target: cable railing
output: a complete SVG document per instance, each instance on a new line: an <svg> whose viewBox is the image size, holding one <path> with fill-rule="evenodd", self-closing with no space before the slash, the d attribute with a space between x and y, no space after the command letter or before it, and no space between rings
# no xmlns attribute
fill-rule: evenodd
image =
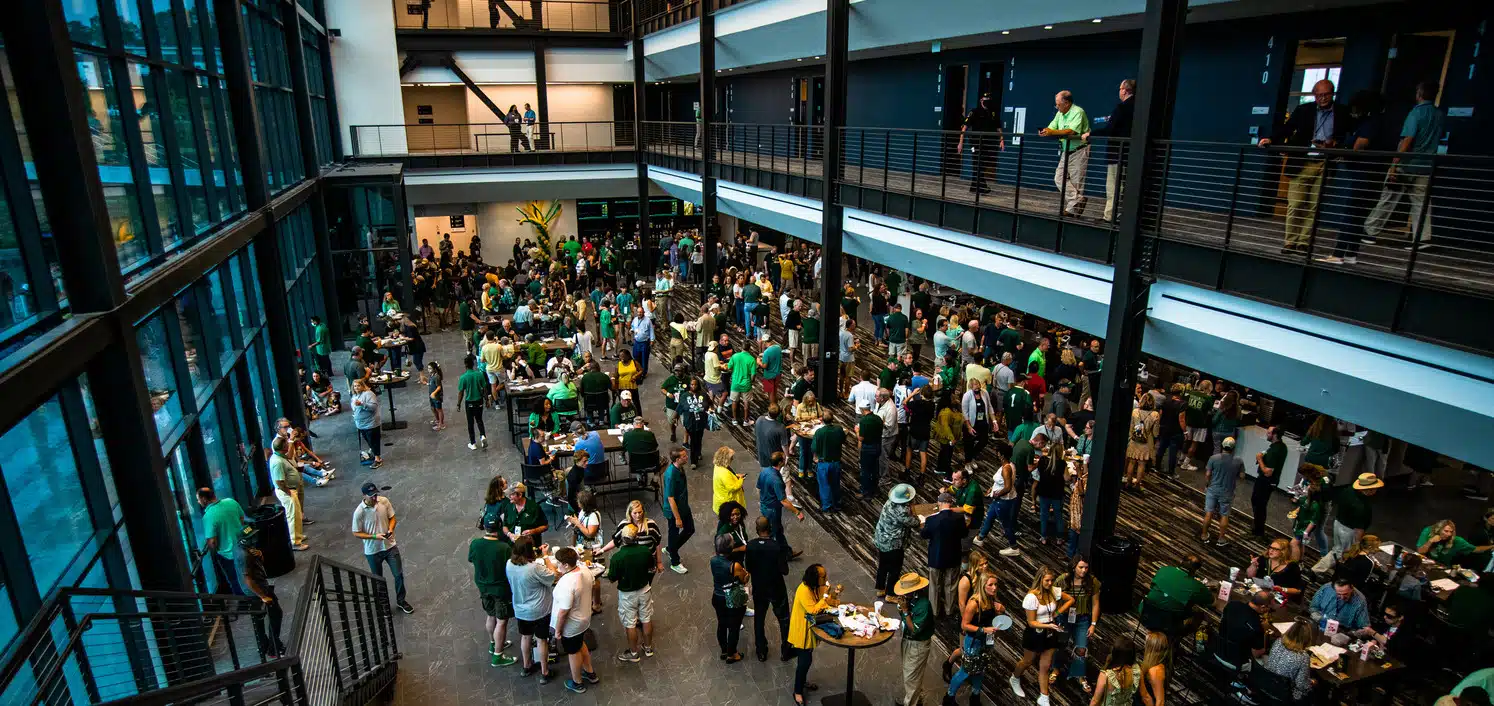
<svg viewBox="0 0 1494 706"><path fill-rule="evenodd" d="M438 30L469 29L502 31L615 32L621 31L616 4L604 0L448 0L392 0L396 26L400 30Z"/></svg>
<svg viewBox="0 0 1494 706"><path fill-rule="evenodd" d="M1494 289L1494 158L1452 155L1406 155L1398 153L1161 140L1148 156L1163 163L1165 177L1149 185L1142 221L1142 232L1165 239L1378 277L1488 295Z"/></svg>
<svg viewBox="0 0 1494 706"><path fill-rule="evenodd" d="M633 124L629 121L598 121L594 122L559 122L537 123L531 126L511 126L503 122L479 123L381 125L352 125L353 157L369 157L419 155L516 154L523 152L571 152L610 151L633 148Z"/></svg>
<svg viewBox="0 0 1494 706"><path fill-rule="evenodd" d="M0 668L0 705L60 706L78 704L278 704L316 706L367 703L392 684L399 655L385 579L314 555L301 588L288 642L280 642L280 617L256 596L208 595L163 592L70 588L60 590L7 650Z"/></svg>
<svg viewBox="0 0 1494 706"><path fill-rule="evenodd" d="M631 12L636 8L640 18L640 30L643 36L698 18L703 0L631 0L623 3L620 16L628 18L628 24L624 26L624 32L631 32ZM713 5L722 7L735 2L714 1Z"/></svg>

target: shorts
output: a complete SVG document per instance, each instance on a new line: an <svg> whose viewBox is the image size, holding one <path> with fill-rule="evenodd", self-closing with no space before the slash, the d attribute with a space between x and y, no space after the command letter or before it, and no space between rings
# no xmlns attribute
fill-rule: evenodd
<svg viewBox="0 0 1494 706"><path fill-rule="evenodd" d="M712 396L718 396L727 391L727 383L723 381L715 383L707 382L705 384L708 391Z"/></svg>
<svg viewBox="0 0 1494 706"><path fill-rule="evenodd" d="M1228 494L1210 489L1206 491L1205 500L1205 513L1215 513L1222 516L1229 514L1232 504L1233 496L1232 492Z"/></svg>
<svg viewBox="0 0 1494 706"><path fill-rule="evenodd" d="M1025 650L1040 653L1044 651L1056 648L1060 639L1057 632L1049 630L1028 627L1024 631L1021 642L1021 646Z"/></svg>
<svg viewBox="0 0 1494 706"><path fill-rule="evenodd" d="M645 586L635 591L618 593L618 613L623 626L628 629L636 628L640 624L648 624L652 622L654 610L654 605L649 586Z"/></svg>
<svg viewBox="0 0 1494 706"><path fill-rule="evenodd" d="M800 332L796 330L788 330L788 350L791 351L798 349L800 346Z"/></svg>
<svg viewBox="0 0 1494 706"><path fill-rule="evenodd" d="M584 633L573 637L569 637L562 635L558 638L562 654L570 655L579 653L584 646Z"/></svg>
<svg viewBox="0 0 1494 706"><path fill-rule="evenodd" d="M491 385L495 385L502 382L502 371L501 370L490 370L486 371L487 382Z"/></svg>
<svg viewBox="0 0 1494 706"><path fill-rule="evenodd" d="M909 437L908 442L908 447L912 452L925 453L928 451L929 443L929 439L925 438L921 439L912 437Z"/></svg>
<svg viewBox="0 0 1494 706"><path fill-rule="evenodd" d="M734 389L730 391L728 401L730 403L735 403L744 396L751 395L750 390L746 391L739 391Z"/></svg>
<svg viewBox="0 0 1494 706"><path fill-rule="evenodd" d="M519 634L522 636L530 636L541 639L548 639L551 635L550 620L548 616L533 620L518 619Z"/></svg>
<svg viewBox="0 0 1494 706"><path fill-rule="evenodd" d="M1209 429L1200 427L1188 427L1185 436L1185 441L1203 442L1208 439Z"/></svg>
<svg viewBox="0 0 1494 706"><path fill-rule="evenodd" d="M499 620L506 620L512 618L514 614L511 600L505 600L498 596L490 594L482 594L481 599L482 607L485 614Z"/></svg>
<svg viewBox="0 0 1494 706"><path fill-rule="evenodd" d="M677 409L665 407L666 423L673 427L679 417Z"/></svg>

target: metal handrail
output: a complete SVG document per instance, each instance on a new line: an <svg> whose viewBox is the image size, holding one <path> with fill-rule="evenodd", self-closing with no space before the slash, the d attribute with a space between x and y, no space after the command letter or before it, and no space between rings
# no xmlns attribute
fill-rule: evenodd
<svg viewBox="0 0 1494 706"><path fill-rule="evenodd" d="M633 121L552 121L535 123L527 133L521 125L516 131L505 122L493 122L355 125L350 127L354 157L419 155L500 154L532 151L559 152L611 151L633 148Z"/></svg>

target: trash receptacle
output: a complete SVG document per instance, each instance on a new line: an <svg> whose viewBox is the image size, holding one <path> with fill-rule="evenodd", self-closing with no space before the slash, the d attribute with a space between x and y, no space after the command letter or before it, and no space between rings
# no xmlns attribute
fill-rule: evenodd
<svg viewBox="0 0 1494 706"><path fill-rule="evenodd" d="M1135 588L1140 556L1140 543L1132 538L1117 535L1106 538L1095 544L1092 559L1094 576L1101 582L1100 598L1102 611L1107 614L1118 614L1132 611L1136 605Z"/></svg>
<svg viewBox="0 0 1494 706"><path fill-rule="evenodd" d="M258 533L258 547L263 555L263 563L268 577L275 578L288 574L295 569L294 553L291 549L289 531L284 508L278 505L263 505L251 511L251 519Z"/></svg>

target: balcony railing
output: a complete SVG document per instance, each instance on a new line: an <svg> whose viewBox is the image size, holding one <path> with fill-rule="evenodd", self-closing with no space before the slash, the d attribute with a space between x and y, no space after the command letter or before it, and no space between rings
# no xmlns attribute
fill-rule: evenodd
<svg viewBox="0 0 1494 706"><path fill-rule="evenodd" d="M587 32L618 32L622 30L616 4L603 0L392 0L397 30L469 30Z"/></svg>
<svg viewBox="0 0 1494 706"><path fill-rule="evenodd" d="M537 123L528 131L501 123L478 123L352 126L353 157L386 157L416 155L479 155L514 154L530 152L557 153L607 152L633 149L633 125L631 121L559 122Z"/></svg>
<svg viewBox="0 0 1494 706"><path fill-rule="evenodd" d="M1164 176L1150 184L1143 200L1142 235L1148 239L1148 267L1160 276L1344 318L1486 350L1494 348L1494 336L1434 314L1428 292L1441 292L1439 301L1473 312L1494 314L1494 158L1450 155L1423 155L1406 159L1392 179L1386 177L1396 153L1285 148L1189 141L1161 141L1147 157L1161 163ZM1056 139L1029 134L985 134L930 130L848 128L839 134L846 165L835 181L838 200L844 205L1100 262L1111 262L1123 195L1129 140L1095 136L1063 160ZM711 173L724 179L818 199L824 182L820 160L824 136L821 126L713 124ZM646 152L650 163L687 170L700 168L695 123L645 123Z"/></svg>

